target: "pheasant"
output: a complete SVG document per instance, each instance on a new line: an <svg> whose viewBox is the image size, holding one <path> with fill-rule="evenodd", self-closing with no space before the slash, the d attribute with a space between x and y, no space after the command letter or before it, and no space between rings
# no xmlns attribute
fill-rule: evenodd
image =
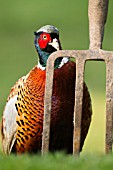
<svg viewBox="0 0 113 170"><path fill-rule="evenodd" d="M46 62L51 53L58 50L62 50L61 45L59 38L59 33L58 29L50 25L42 26L38 31L34 32L35 36L34 43L39 56L38 63L27 75L20 78L12 88L5 107L2 118L2 129L1 127L2 135L2 146L4 154L9 154L12 152L17 154L26 153L24 152L33 153L40 152L41 150L42 137L43 127L44 103L44 96L46 73ZM73 123L74 101L75 95L74 93L75 89L76 67L76 63L72 61L66 57L56 59L54 66L54 78L53 82L52 103L51 118L50 139L50 143L49 148L51 152L57 151L64 150L68 153L72 153L73 147ZM81 151L90 125L92 112L91 107L91 101L88 89L84 82L83 106L82 115L82 121L81 140L80 149Z"/></svg>

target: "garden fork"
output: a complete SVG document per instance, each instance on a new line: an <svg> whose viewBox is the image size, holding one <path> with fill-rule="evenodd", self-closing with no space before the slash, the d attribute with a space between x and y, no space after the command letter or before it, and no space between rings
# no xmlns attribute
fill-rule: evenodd
<svg viewBox="0 0 113 170"><path fill-rule="evenodd" d="M104 33L104 26L106 22L107 15L108 9L108 1L110 0L89 0L88 14L89 18L89 25L90 45L89 50L63 50L55 52L48 58L46 70L46 85L45 90L44 111L44 122L43 126L42 147L42 154L43 154L49 151L50 128L51 108L51 102L52 90L53 80L54 64L55 60L59 57L72 57L76 59L76 80L75 97L74 118L74 124L73 143L73 155L76 155L80 153L81 128L82 107L83 97L83 90L84 74L84 70L86 61L90 60L103 61L106 63L106 133L105 148L105 152L107 153L111 152L112 148L112 128L113 106L113 56L113 52L101 50Z"/></svg>

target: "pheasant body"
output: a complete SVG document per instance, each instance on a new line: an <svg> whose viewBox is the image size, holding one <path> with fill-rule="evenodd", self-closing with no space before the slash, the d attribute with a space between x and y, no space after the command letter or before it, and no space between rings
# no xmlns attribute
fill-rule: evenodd
<svg viewBox="0 0 113 170"><path fill-rule="evenodd" d="M13 152L19 153L30 152L36 152L41 150L42 138L43 125L44 103L44 96L46 76L46 69L45 71L46 63L46 59L44 59L45 51L47 51L47 57L49 52L51 53L56 50L52 48L51 49L52 39L48 48L46 43L42 41L41 37L48 36L50 41L51 36L52 37L55 38L55 47L61 49L59 40L56 41L57 35L56 38L54 37L57 32L58 35L58 32L55 28L53 32L54 27L50 28L49 32L52 28L52 36L47 35L42 33L42 29L36 33L35 43L36 49L38 48L39 57L40 60L38 66L36 66L25 76L19 80L11 90L6 106L4 110L2 121L2 133L3 149L6 154ZM73 147L73 116L74 108L75 90L76 68L76 63L67 59L63 63L63 58L59 58L55 63L54 78L53 83L52 102L50 134L50 151L64 150L68 153L72 153ZM91 107L91 103L89 93L87 87L84 82L83 112L82 115L82 121L81 144L80 148L81 150L85 140L91 120L91 113L92 115ZM39 52L42 49L42 53ZM37 46L41 44L41 46ZM43 55L43 57L40 56Z"/></svg>
<svg viewBox="0 0 113 170"><path fill-rule="evenodd" d="M29 74L25 81L24 83L23 81L23 87L20 87L18 94L17 102L16 103L16 107L18 111L17 122L18 126L17 130L17 134L16 139L17 137L15 144L13 148L15 150L19 153L27 151L32 152L30 151L35 152L39 149L41 149L42 127L43 129L43 114L44 100L43 102L44 97L45 79L45 71L43 71L37 68L37 65Z"/></svg>

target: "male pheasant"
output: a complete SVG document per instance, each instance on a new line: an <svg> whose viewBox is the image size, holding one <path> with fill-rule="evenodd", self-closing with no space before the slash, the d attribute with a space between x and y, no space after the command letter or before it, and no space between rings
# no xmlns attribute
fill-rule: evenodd
<svg viewBox="0 0 113 170"><path fill-rule="evenodd" d="M33 153L41 151L42 136L43 126L44 104L44 92L45 88L46 68L46 62L50 54L57 50L61 50L61 46L59 38L59 33L58 29L50 25L46 25L41 28L35 32L35 38L34 43L39 56L39 60L37 65L25 76L19 79L11 90L3 113L2 122L2 142L3 150L5 154L9 154L12 152L19 154L26 152ZM75 89L76 67L76 63L65 57L56 59L54 66L54 82L52 96L51 124L50 135L50 151L56 151L64 150L68 153L72 153L73 147L73 123L74 101L75 96L74 93ZM81 150L88 131L91 120L92 111L91 110L91 105L90 96L87 87L84 82L83 112L82 119L81 144L80 146Z"/></svg>

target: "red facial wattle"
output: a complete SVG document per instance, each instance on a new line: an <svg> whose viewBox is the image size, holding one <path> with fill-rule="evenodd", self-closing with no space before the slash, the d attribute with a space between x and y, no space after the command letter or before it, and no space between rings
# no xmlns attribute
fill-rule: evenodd
<svg viewBox="0 0 113 170"><path fill-rule="evenodd" d="M48 43L52 41L51 40L50 34L46 33L42 33L39 38L37 43L38 43L40 48L43 49L45 49Z"/></svg>

